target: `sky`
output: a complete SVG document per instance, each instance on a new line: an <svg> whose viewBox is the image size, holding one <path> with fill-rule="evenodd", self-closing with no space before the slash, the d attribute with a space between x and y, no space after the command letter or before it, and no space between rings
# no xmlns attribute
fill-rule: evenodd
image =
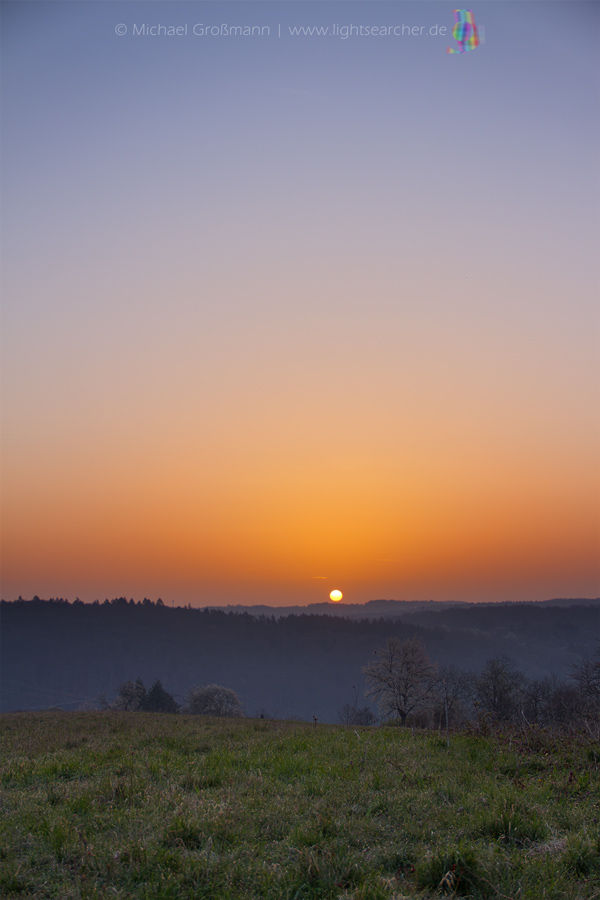
<svg viewBox="0 0 600 900"><path fill-rule="evenodd" d="M600 411L598 4L594 2L480 2L470 5L480 44L466 51L453 34L455 4L438 2L194 2L71 2L4 0L2 30L2 597L156 598L194 606L265 603L274 606L320 602L336 587L350 604L375 599L509 601L600 595Z"/></svg>

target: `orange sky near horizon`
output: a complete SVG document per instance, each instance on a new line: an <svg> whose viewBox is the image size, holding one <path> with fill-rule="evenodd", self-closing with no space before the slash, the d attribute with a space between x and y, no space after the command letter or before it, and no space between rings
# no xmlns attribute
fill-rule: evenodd
<svg viewBox="0 0 600 900"><path fill-rule="evenodd" d="M237 602L311 602L340 585L348 602L361 602L379 596L425 599L451 596L457 599L543 599L566 592L587 595L597 574L597 517L588 484L593 458L565 478L557 448L541 457L542 447L527 465L521 448L496 445L493 455L475 441L466 460L456 431L445 431L448 451L441 455L434 442L369 450L335 437L339 422L327 442L329 450L309 454L303 445L281 457L275 445L269 458L251 457L230 441L213 449L197 446L197 452L160 446L142 452L140 444L96 447L94 478L90 480L89 455L77 467L74 454L48 453L35 478L24 459L20 483L15 476L4 497L13 526L4 539L5 577L19 583L19 572L28 572L21 592L41 593L38 584L56 584L53 594L93 599L99 594L139 593L139 584L146 596L174 596L177 601L197 603ZM314 582L322 572L328 580Z"/></svg>

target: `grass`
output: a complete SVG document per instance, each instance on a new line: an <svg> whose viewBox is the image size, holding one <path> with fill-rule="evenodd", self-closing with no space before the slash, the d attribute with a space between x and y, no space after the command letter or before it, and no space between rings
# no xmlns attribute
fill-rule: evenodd
<svg viewBox="0 0 600 900"><path fill-rule="evenodd" d="M358 729L265 720L221 719L141 713L10 713L0 717L0 896L11 898L86 898L163 900L268 900L406 900L410 898L469 897L478 900L600 900L600 746L587 740L558 738L538 732L512 737L451 734L449 745L436 734L394 728Z"/></svg>

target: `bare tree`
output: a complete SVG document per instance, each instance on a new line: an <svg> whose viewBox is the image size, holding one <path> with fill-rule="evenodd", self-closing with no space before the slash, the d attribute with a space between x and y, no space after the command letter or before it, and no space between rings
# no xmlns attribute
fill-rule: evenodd
<svg viewBox="0 0 600 900"><path fill-rule="evenodd" d="M592 656L585 656L578 662L571 665L570 677L574 680L577 686L579 697L579 709L581 720L592 733L597 734L600 723L600 644Z"/></svg>
<svg viewBox="0 0 600 900"><path fill-rule="evenodd" d="M523 673L517 670L508 656L500 654L488 660L484 669L475 680L475 695L481 709L497 721L508 721L517 717L522 703L525 680Z"/></svg>
<svg viewBox="0 0 600 900"><path fill-rule="evenodd" d="M188 694L185 712L201 715L212 716L244 716L241 702L236 692L232 689L214 684L194 686Z"/></svg>
<svg viewBox="0 0 600 900"><path fill-rule="evenodd" d="M549 700L552 694L553 688L550 678L547 677L543 679L535 679L529 682L525 688L523 702L523 714L528 724L546 724Z"/></svg>
<svg viewBox="0 0 600 900"><path fill-rule="evenodd" d="M375 716L371 709L367 706L360 708L358 706L358 686L352 685L352 702L343 704L338 711L338 716L341 723L347 727L356 726L371 726L377 721Z"/></svg>
<svg viewBox="0 0 600 900"><path fill-rule="evenodd" d="M589 706L597 712L600 711L600 646L592 656L584 656L580 661L571 665L570 677L574 679L583 697Z"/></svg>
<svg viewBox="0 0 600 900"><path fill-rule="evenodd" d="M468 712L465 707L473 697L474 685L473 675L454 666L439 668L435 681L435 691L436 699L435 720L448 731L449 727L462 724L468 717Z"/></svg>
<svg viewBox="0 0 600 900"><path fill-rule="evenodd" d="M385 646L376 651L376 658L362 669L368 684L365 694L376 701L384 717L393 716L400 719L402 726L406 723L407 715L421 713L430 703L433 693L435 670L422 643L416 639L410 639L403 641L396 637L389 637Z"/></svg>

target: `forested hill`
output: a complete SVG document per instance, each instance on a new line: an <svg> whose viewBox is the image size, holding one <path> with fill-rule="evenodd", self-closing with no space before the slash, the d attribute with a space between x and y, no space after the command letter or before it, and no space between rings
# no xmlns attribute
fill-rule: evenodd
<svg viewBox="0 0 600 900"><path fill-rule="evenodd" d="M414 601L387 599L375 599L362 604L355 604L340 602L335 603L329 602L313 603L306 606L291 606L269 607L265 605L244 606L239 604L222 607L205 607L209 609L219 609L226 612L250 613L255 616L273 615L278 618L282 616L307 614L314 615L329 615L354 619L394 618L424 611L436 613L443 609L469 608L477 606L491 608L490 604L476 603L465 601ZM600 606L600 598L571 598L569 599L553 599L518 605L529 606L541 606L545 605L560 606ZM503 605L513 609L516 603L506 603Z"/></svg>
<svg viewBox="0 0 600 900"><path fill-rule="evenodd" d="M441 665L453 664L465 670L480 671L488 658L505 652L529 678L540 678L549 674L566 675L571 662L594 650L600 637L600 607L596 605L562 607L538 604L471 605L437 610L429 606L404 618L359 620L323 615L253 616L247 613L167 607L147 601L140 605L122 598L101 604L43 600L4 602L0 605L1 711L59 706L72 710L103 692L110 696L120 683L139 676L148 684L160 678L166 689L182 701L192 684L216 682L237 690L249 715L264 713L336 722L340 705L350 700L354 684L363 693L362 668L390 635L422 639L432 660Z"/></svg>

